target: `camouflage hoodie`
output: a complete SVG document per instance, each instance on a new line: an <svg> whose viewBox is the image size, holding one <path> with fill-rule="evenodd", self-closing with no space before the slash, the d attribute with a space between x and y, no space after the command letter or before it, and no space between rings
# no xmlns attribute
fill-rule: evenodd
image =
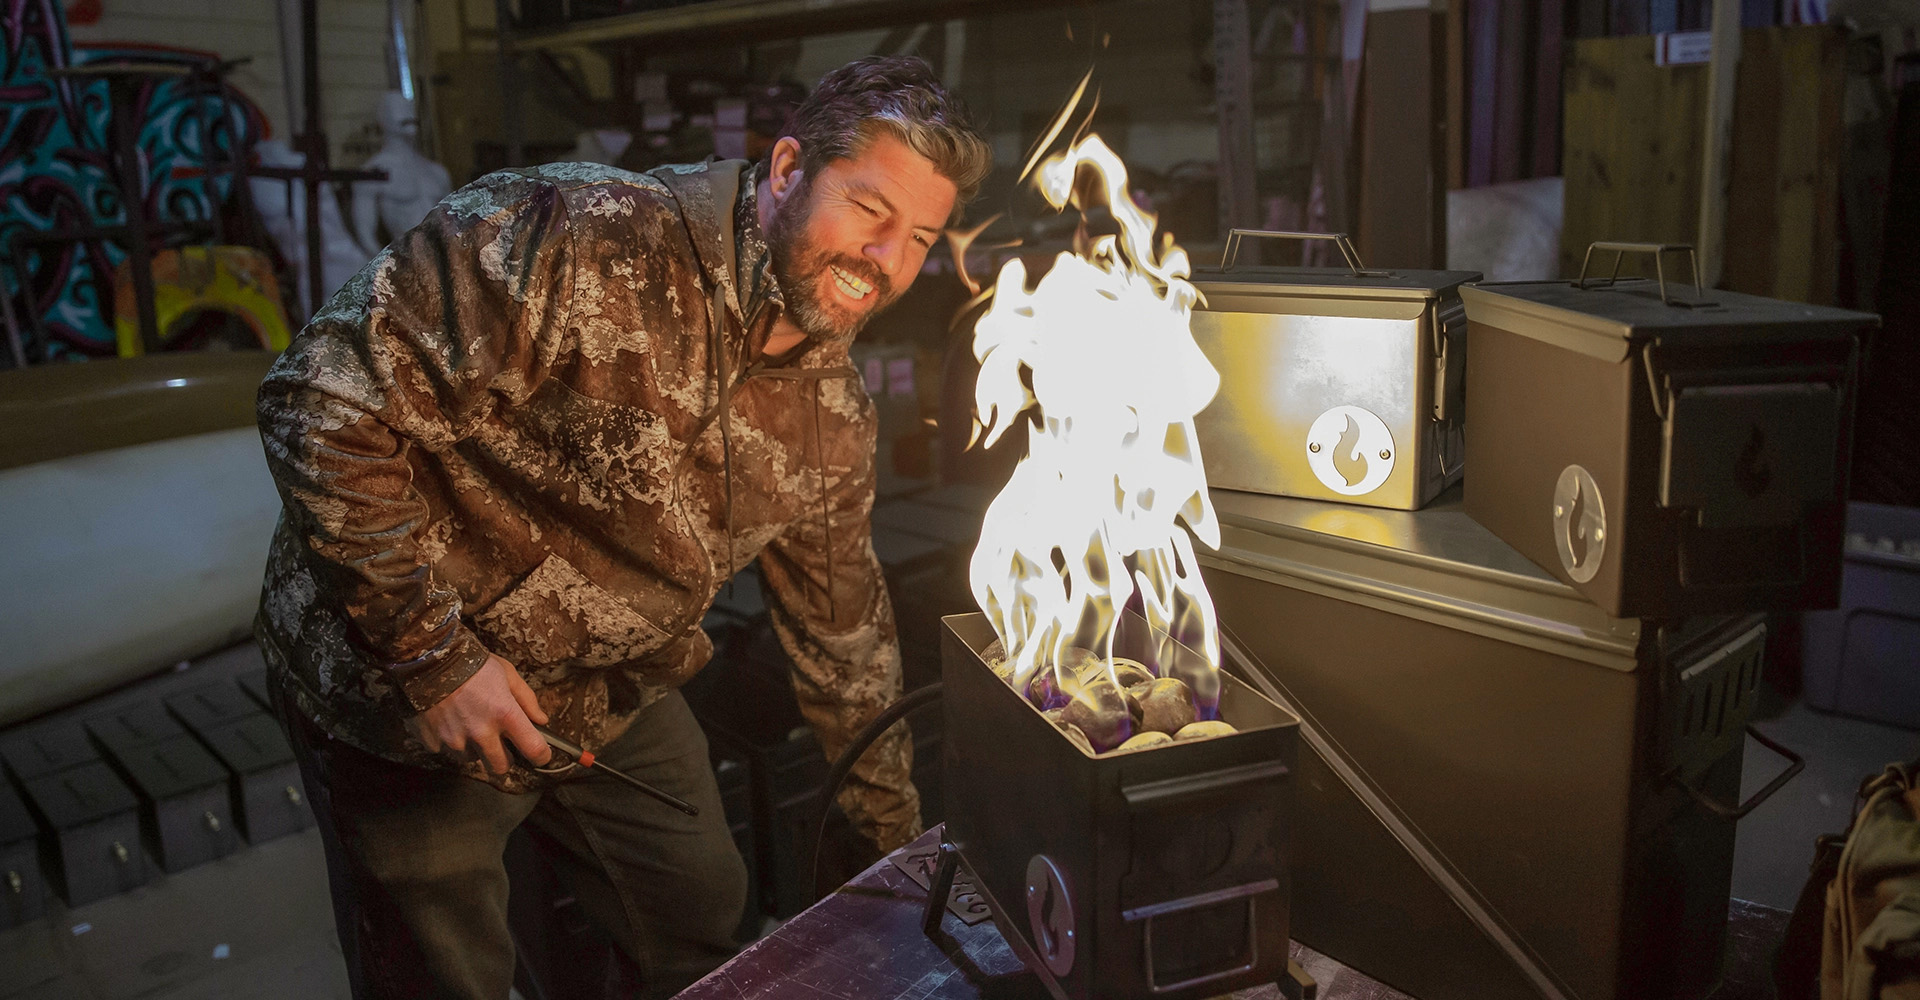
<svg viewBox="0 0 1920 1000"><path fill-rule="evenodd" d="M794 662L798 702L831 757L901 689L893 614L870 539L877 416L840 343L807 343L797 356L768 364L757 352L782 304L756 214L754 172L732 161L633 173L579 163L492 174L453 194L334 295L268 374L257 402L268 462L284 500L256 627L274 674L294 705L335 737L389 759L425 766L454 766L416 741L404 723L466 681L492 651L514 664L536 692L555 732L593 750L618 736L636 713L703 667L713 648L699 625L719 587L757 556L768 586L773 624ZM874 746L839 799L862 831L889 850L919 833L918 796L909 779L910 745L902 726ZM556 780L518 765L502 779L472 761L462 771L516 792Z"/></svg>

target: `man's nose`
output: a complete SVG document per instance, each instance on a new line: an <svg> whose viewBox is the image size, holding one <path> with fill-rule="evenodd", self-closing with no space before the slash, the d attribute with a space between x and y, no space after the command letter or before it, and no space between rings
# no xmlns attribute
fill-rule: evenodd
<svg viewBox="0 0 1920 1000"><path fill-rule="evenodd" d="M883 234L870 241L865 248L865 254L879 266L882 272L890 278L895 277L904 265L907 240L905 236L900 234Z"/></svg>

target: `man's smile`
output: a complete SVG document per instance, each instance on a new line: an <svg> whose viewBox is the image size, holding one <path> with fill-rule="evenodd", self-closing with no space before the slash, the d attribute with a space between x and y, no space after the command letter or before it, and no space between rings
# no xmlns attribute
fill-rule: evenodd
<svg viewBox="0 0 1920 1000"><path fill-rule="evenodd" d="M845 295L857 301L866 298L874 289L873 285L837 266L829 265L829 269L840 291Z"/></svg>

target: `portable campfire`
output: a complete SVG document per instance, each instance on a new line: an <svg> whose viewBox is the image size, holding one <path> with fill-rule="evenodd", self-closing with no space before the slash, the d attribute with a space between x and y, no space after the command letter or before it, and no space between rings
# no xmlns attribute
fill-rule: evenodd
<svg viewBox="0 0 1920 1000"><path fill-rule="evenodd" d="M982 654L996 637L983 614L945 617L943 656L947 822L924 925L936 935L957 871L974 885L1002 936L1056 998L1199 998L1272 981L1296 999L1307 978L1288 962L1288 827L1298 719L1231 675L1221 674L1219 713L1238 733L1093 755L1084 751L990 668ZM1162 677L1205 662L1130 612L1121 618L1114 654L1140 661Z"/></svg>
<svg viewBox="0 0 1920 1000"><path fill-rule="evenodd" d="M1219 669L1221 641L1194 544L1217 547L1220 539L1193 421L1219 388L1220 377L1192 337L1189 258L1132 198L1123 163L1095 134L1078 134L1065 151L1037 163L1036 188L1055 208L1083 214L1073 252L1061 252L1033 282L1019 257L1004 263L974 332L977 428L988 446L1018 421L1028 425L1027 451L986 513L968 572L982 614L947 617L943 637L947 824L924 924L936 935L956 875L964 871L1009 944L1056 998L1199 998L1273 981L1298 998L1307 979L1288 965L1288 813L1299 719ZM1041 146L1061 135L1088 85L1084 79Z"/></svg>

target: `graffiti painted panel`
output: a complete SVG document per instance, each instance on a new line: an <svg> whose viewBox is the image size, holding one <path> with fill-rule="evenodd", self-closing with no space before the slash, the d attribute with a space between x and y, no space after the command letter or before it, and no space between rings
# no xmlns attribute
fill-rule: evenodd
<svg viewBox="0 0 1920 1000"><path fill-rule="evenodd" d="M0 292L12 296L21 316L37 315L53 358L114 355L113 274L124 253L109 241L35 241L37 235L124 223L127 211L115 181L107 142L111 121L107 82L55 79L46 71L57 67L154 62L206 65L212 53L138 45L70 46L60 5L54 0L0 0L0 195L0 250L9 260L0 274ZM257 107L235 90L225 105L213 87L183 76L138 82L130 110L138 122L138 162L145 190L136 194L148 219L164 224L210 221L229 188L224 177L215 177L210 200L204 165L226 161L238 138L248 144L264 132L264 118Z"/></svg>

